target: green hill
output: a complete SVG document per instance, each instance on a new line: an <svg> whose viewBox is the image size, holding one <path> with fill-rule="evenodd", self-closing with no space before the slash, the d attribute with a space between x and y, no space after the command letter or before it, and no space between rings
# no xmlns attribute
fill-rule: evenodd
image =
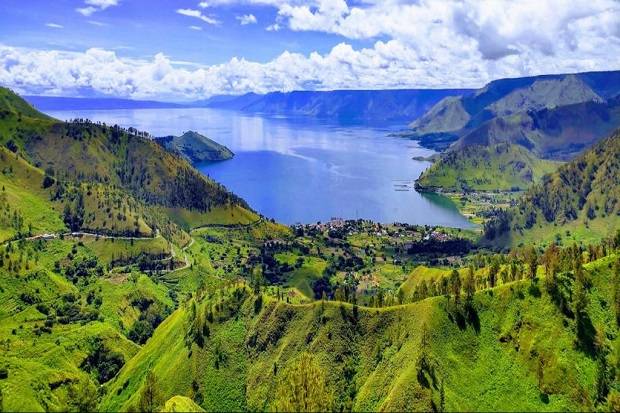
<svg viewBox="0 0 620 413"><path fill-rule="evenodd" d="M125 365L116 379L110 384L101 406L104 410L125 410L136 404L145 384L144 378L149 370L158 378L162 399L178 394L195 394L194 398L205 410L292 410L308 396L316 410L410 411L415 410L477 411L481 410L524 411L593 410L596 401L600 370L598 358L581 349L577 340L575 320L563 313L551 294L529 287L530 281L517 281L479 292L474 298L475 316L469 320L461 319L450 300L443 297L430 298L417 303L378 309L352 306L346 303L324 302L302 305L288 305L264 295L261 301L244 287L234 287L225 292L197 296L183 305L159 327L152 339ZM613 277L612 264L617 257L611 256L586 265L585 270L592 284L588 291L590 321L596 331L606 331L611 339L603 339L615 352L609 364L617 361L617 327L606 303L613 299ZM570 289L574 279L567 273L565 278Z"/></svg>
<svg viewBox="0 0 620 413"><path fill-rule="evenodd" d="M491 239L501 238L503 243L514 244L535 239L539 241L565 238L586 241L598 238L614 232L620 227L620 132L616 131L612 136L602 141L572 161L562 166L555 172L545 177L541 183L532 187L518 202L516 206L506 211L500 211L495 219L490 221L486 227L486 238Z"/></svg>
<svg viewBox="0 0 620 413"><path fill-rule="evenodd" d="M180 154L191 163L219 161L231 159L234 155L228 148L196 132L189 131L180 136L170 136L153 139L158 143L171 152Z"/></svg>
<svg viewBox="0 0 620 413"><path fill-rule="evenodd" d="M0 89L2 98L0 102L0 143L16 156L40 171L41 179L46 179L46 194L60 203L60 212L66 203L72 208L71 215L79 211L78 228L107 232L149 234L156 227L162 230L179 214L163 216L158 211L172 209L193 215L197 222L204 221L217 223L217 219L210 218L211 211L239 210L241 215L254 215L245 202L196 170L184 159L167 151L149 138L147 133L78 119L71 122L60 122L39 113L19 97L6 89ZM30 182L29 189L40 193L41 182ZM186 222L176 221L182 226ZM228 217L224 223L231 223Z"/></svg>
<svg viewBox="0 0 620 413"><path fill-rule="evenodd" d="M175 396L167 400L162 411L165 412L204 412L204 410L191 399L187 397L183 396Z"/></svg>
<svg viewBox="0 0 620 413"><path fill-rule="evenodd" d="M435 191L504 190L504 191L525 189L541 179L543 175L557 169L558 163L539 159L522 146L507 144L497 144L492 146L469 146L459 150L452 150L445 153L416 180L416 189L423 191Z"/></svg>

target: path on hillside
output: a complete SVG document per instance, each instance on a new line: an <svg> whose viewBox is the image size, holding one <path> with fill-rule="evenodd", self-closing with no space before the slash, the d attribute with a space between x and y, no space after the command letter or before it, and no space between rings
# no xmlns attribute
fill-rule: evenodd
<svg viewBox="0 0 620 413"><path fill-rule="evenodd" d="M239 229L252 227L257 225L263 222L263 217L256 220L246 224L208 224L200 225L190 229L190 233L201 229L210 228L233 229Z"/></svg>
<svg viewBox="0 0 620 413"><path fill-rule="evenodd" d="M65 237L91 237L99 239L124 240L151 240L162 237L158 229L153 237L118 236L102 234L84 231L79 231L55 233L48 233L40 234L28 237L22 239L27 241L46 240L59 239ZM192 246L195 240L191 237L191 233L198 230L208 228L216 228L237 229L253 227L263 222L263 217L246 224L234 224L230 225L220 224L207 224L196 227L190 230L190 242L182 248L184 265L178 268L172 269L154 270L149 272L167 273L168 274L189 268L191 265L189 257L187 253L187 249ZM174 248L171 248L169 257L160 261L173 260L177 256ZM20 239L14 239L12 240L7 240L0 244L3 245L13 242L19 241Z"/></svg>

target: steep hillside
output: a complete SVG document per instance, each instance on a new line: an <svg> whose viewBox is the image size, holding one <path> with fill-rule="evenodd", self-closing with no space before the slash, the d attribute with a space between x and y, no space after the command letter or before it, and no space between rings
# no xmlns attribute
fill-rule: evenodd
<svg viewBox="0 0 620 413"><path fill-rule="evenodd" d="M550 108L584 102L601 102L604 100L596 94L593 90L575 75L569 75L559 80L538 80L528 87L515 90L504 97L487 106L486 110L488 110L497 116L504 116L519 112L530 110L538 110L546 108Z"/></svg>
<svg viewBox="0 0 620 413"><path fill-rule="evenodd" d="M421 141L422 145L439 150L447 149L453 141L455 149L471 145L492 145L499 142L516 143L534 151L538 156L546 158L568 159L620 126L617 97L620 93L620 72L592 72L567 75L551 75L493 81L483 88L471 94L444 99L411 124L411 131L402 135Z"/></svg>
<svg viewBox="0 0 620 413"><path fill-rule="evenodd" d="M0 124L0 144L23 157L30 163L45 171L56 182L79 184L83 183L105 185L111 192L118 188L148 207L179 208L206 214L213 209L238 206L243 209L249 209L245 202L196 170L185 160L169 152L148 138L148 134L130 128L126 130L119 127L93 123L87 120L77 120L70 122L59 122L39 113L19 97L6 89L1 89L3 95Z"/></svg>
<svg viewBox="0 0 620 413"><path fill-rule="evenodd" d="M505 191L518 190L524 190L541 179L543 175L557 169L558 163L539 159L522 146L507 144L496 144L491 146L468 146L460 150L449 151L444 154L416 180L416 189L420 191L464 191L475 190L479 191L492 190L501 190Z"/></svg>
<svg viewBox="0 0 620 413"><path fill-rule="evenodd" d="M517 205L507 211L499 212L497 217L487 224L486 235L488 239L503 238L504 242L511 244L525 241L531 237L548 240L574 236L571 232L576 232L580 240L590 239L614 232L620 225L620 132L616 131L612 136L600 142L580 156L546 177L541 184L533 186L519 201Z"/></svg>
<svg viewBox="0 0 620 413"><path fill-rule="evenodd" d="M523 280L484 290L474 296L470 313L461 313L454 301L443 297L431 298L412 304L382 308L359 307L346 303L324 302L302 305L289 305L265 295L258 297L244 287L235 287L213 294L198 292L197 297L184 304L158 328L153 337L123 368L115 380L109 384L101 408L108 410L126 410L136 406L145 387L145 378L149 373L156 377L162 400L177 394L189 395L206 410L293 410L302 408L317 410L407 411L414 410L443 410L447 411L512 410L524 411L591 410L599 404L600 360L588 350L591 337L578 336L580 322L564 313L552 294L542 290L542 284ZM592 284L587 293L588 322L595 331L605 331L609 334L600 348L617 348L617 328L611 311L604 303L613 299L613 255L587 265L584 272ZM568 272L559 277L569 290L577 284L573 275ZM617 353L604 363L615 363Z"/></svg>
<svg viewBox="0 0 620 413"><path fill-rule="evenodd" d="M384 121L416 118L425 112L441 99L447 96L456 96L466 94L470 90L458 89L436 90L354 90L273 92L263 95L259 95L251 93L237 97L218 96L199 104L210 107L232 109L255 113L296 116L306 116L347 120Z"/></svg>
<svg viewBox="0 0 620 413"><path fill-rule="evenodd" d="M234 155L228 148L194 131L188 131L180 136L168 136L153 139L160 145L171 152L179 154L192 163L218 161L231 159Z"/></svg>
<svg viewBox="0 0 620 413"><path fill-rule="evenodd" d="M616 98L604 103L593 101L568 105L547 109L533 110L508 116L495 117L463 136L447 149L457 151L472 145L494 145L501 142L518 144L532 151L539 157L563 160L569 160L584 149L589 147L615 130L620 124L620 99Z"/></svg>

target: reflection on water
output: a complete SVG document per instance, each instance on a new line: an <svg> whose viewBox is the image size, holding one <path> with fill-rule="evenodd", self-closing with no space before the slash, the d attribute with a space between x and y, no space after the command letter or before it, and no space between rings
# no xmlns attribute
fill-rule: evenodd
<svg viewBox="0 0 620 413"><path fill-rule="evenodd" d="M195 130L229 147L237 155L231 160L197 166L202 172L220 182L245 199L260 213L284 223L325 221L332 217L373 219L377 221L467 227L471 226L447 198L437 195L421 195L413 190L413 182L429 164L425 162L411 160L415 156L429 156L432 152L418 146L415 142L387 136L391 130L403 126L348 124L302 118L271 118L211 109L193 108L189 109L158 109L50 112L52 116L62 119L81 117L127 127L132 126L158 136L181 133L188 130Z"/></svg>

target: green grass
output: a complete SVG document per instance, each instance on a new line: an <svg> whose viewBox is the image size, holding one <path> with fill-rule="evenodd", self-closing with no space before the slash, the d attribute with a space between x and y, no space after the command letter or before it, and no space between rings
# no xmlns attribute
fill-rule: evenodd
<svg viewBox="0 0 620 413"><path fill-rule="evenodd" d="M433 190L440 189L444 191L476 190L480 191L525 189L542 178L542 176L557 169L560 163L540 159L523 147L516 145L499 144L490 147L476 146L467 147L461 150L448 152L426 170L416 182L421 187Z"/></svg>
<svg viewBox="0 0 620 413"><path fill-rule="evenodd" d="M75 239L79 240L88 248L104 263L110 265L114 260L127 259L141 255L139 254L154 255L169 255L171 246L163 237L148 238L131 240L123 239L95 238L97 237L84 236Z"/></svg>
<svg viewBox="0 0 620 413"><path fill-rule="evenodd" d="M203 212L179 208L174 208L168 209L167 213L171 216L173 220L183 227L189 229L211 225L247 225L256 221L260 218L254 213L237 205L227 205L225 206L218 206L213 208L208 212Z"/></svg>
<svg viewBox="0 0 620 413"><path fill-rule="evenodd" d="M305 257L303 265L299 268L292 271L286 280L286 286L297 290L305 297L309 299L314 299L314 293L311 287L313 281L321 277L327 264L324 260L314 257ZM295 263L295 259L289 261L291 265Z"/></svg>
<svg viewBox="0 0 620 413"><path fill-rule="evenodd" d="M162 411L165 412L203 412L204 410L191 399L187 397L183 396L175 396L167 400Z"/></svg>
<svg viewBox="0 0 620 413"><path fill-rule="evenodd" d="M162 382L163 396L190 395L192 381L198 381L203 399L201 405L206 410L266 410L274 407L279 374L303 351L311 352L324 372L338 408L371 411L429 409L439 403L439 386L424 387L417 378L416 362L421 350L420 342L425 328L428 334L428 350L439 382L445 387L446 410L558 411L592 409L597 369L595 360L575 347L574 321L563 316L544 291L541 296L531 295L528 281L517 281L477 293L475 300L480 327L475 329L474 323L461 328L454 320L452 307L443 296L411 304L378 309L360 307L356 317L349 303L317 302L305 305L287 305L264 295L261 313L255 314L254 297L249 294L240 305L233 304L232 290L224 294L230 298L221 298L222 292L203 300L198 299L197 312L205 308L214 308L214 303L232 301L227 310L216 311L216 320L209 324L210 334L203 349L192 343L190 351L183 342L192 321L191 301L180 308L158 329L153 339L124 368L111 386L102 406L104 409L124 409L136 400L142 378L151 368ZM585 266L593 281L589 310L595 327L607 331L612 344L617 341L617 329L609 307L602 303L612 299L610 264L615 257L608 257ZM539 389L538 354L544 354L543 378ZM215 364L216 354L223 354L223 361ZM228 316L219 321L217 315L223 311Z"/></svg>
<svg viewBox="0 0 620 413"><path fill-rule="evenodd" d="M66 229L58 209L49 199L50 195L49 191L42 189L43 175L42 171L30 165L23 159L10 152L4 148L0 148L0 164L2 170L0 174L0 208L0 242L16 237L18 231L13 222L13 217L16 212L23 218L22 231L26 232L30 227L33 235L45 233L55 233Z"/></svg>

